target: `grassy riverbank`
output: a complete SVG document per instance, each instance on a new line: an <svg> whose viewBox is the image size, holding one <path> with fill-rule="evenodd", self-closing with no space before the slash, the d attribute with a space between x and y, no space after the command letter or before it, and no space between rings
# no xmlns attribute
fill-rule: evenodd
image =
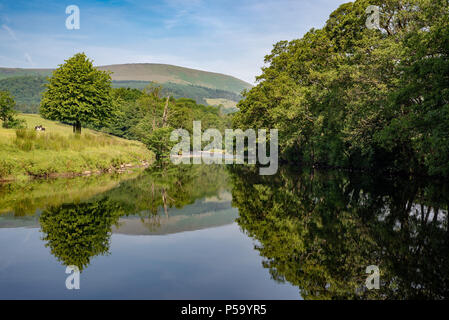
<svg viewBox="0 0 449 320"><path fill-rule="evenodd" d="M140 165L144 162L152 162L153 154L140 142L127 140L97 132L93 130L83 129L83 133L78 137L73 134L71 126L44 119L38 115L28 115L22 114L17 117L26 121L28 130L17 130L0 128L0 180L21 180L31 177L44 177L60 175L73 175L118 169L123 165L130 165L135 166ZM46 128L46 132L36 132L33 128L37 125L41 125Z"/></svg>

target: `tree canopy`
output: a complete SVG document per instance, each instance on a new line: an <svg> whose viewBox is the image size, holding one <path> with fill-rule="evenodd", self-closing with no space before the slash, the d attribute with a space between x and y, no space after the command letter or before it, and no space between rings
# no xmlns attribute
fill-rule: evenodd
<svg viewBox="0 0 449 320"><path fill-rule="evenodd" d="M0 91L0 120L2 120L2 126L5 128L19 128L23 126L23 121L19 120L20 119L15 118L16 114L15 109L16 103L13 97L9 91Z"/></svg>
<svg viewBox="0 0 449 320"><path fill-rule="evenodd" d="M242 128L279 128L280 155L284 160L337 167L355 167L373 170L380 168L389 170L449 176L449 145L448 140L449 114L449 6L446 0L398 0L376 1L358 0L352 3L343 4L331 14L323 29L312 29L300 39L277 42L270 54L265 57L266 66L258 78L258 85L244 94L244 98L239 104L240 111L234 118L234 126ZM380 9L380 29L368 29L365 24L369 16L365 10L370 5L377 5Z"/></svg>
<svg viewBox="0 0 449 320"><path fill-rule="evenodd" d="M15 102L13 98L8 91L0 91L0 118L3 122L4 125L10 118L14 113L14 110Z"/></svg>
<svg viewBox="0 0 449 320"><path fill-rule="evenodd" d="M53 120L57 120L73 124L75 132L80 133L82 124L106 124L108 119L114 114L114 108L111 97L111 78L108 72L98 70L93 66L92 61L88 59L84 53L78 53L66 61L56 69L48 80L47 88L43 95L40 108L40 113L46 118Z"/></svg>
<svg viewBox="0 0 449 320"><path fill-rule="evenodd" d="M157 158L167 157L174 143L169 140L170 134L174 129L185 129L191 133L193 130L193 121L197 120L201 120L203 129L215 128L224 132L224 129L230 126L230 116L221 113L219 109L215 107L198 104L192 99L182 98L176 99L171 96L164 96L164 92L163 87L156 84L153 84L142 90L127 88L117 88L112 90L112 99L117 107L117 111L107 126L93 126L93 128L107 132L124 138L142 141L154 152Z"/></svg>

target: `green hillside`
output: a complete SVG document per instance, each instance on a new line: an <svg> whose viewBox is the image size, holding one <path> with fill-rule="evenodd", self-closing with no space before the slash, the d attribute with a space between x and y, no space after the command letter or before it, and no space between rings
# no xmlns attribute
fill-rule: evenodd
<svg viewBox="0 0 449 320"><path fill-rule="evenodd" d="M224 105L225 109L230 112L235 111L235 104L243 98L240 94L242 90L250 88L250 84L230 76L169 65L153 64L126 64L98 67L102 70L108 70L112 72L113 88L124 87L142 89L152 82L157 82L163 87L162 92L164 96L169 95L177 99L182 97L195 100L198 104L211 105ZM0 68L0 90L10 91L17 103L17 110L24 113L38 113L38 106L40 102L41 94L44 90L47 76L51 76L52 69L45 69Z"/></svg>
<svg viewBox="0 0 449 320"><path fill-rule="evenodd" d="M222 99L227 100L234 101L234 105L243 98L241 95L229 91L204 87L195 85L173 83L169 82L161 84L162 88L162 95L165 96L169 95L177 99L180 98L187 98L195 100L198 104L211 105L218 105L207 101ZM113 87L118 88L122 87L126 88L143 89L148 86L151 82L147 81L120 81L114 80L112 84Z"/></svg>
<svg viewBox="0 0 449 320"><path fill-rule="evenodd" d="M173 83L198 86L228 91L238 94L244 89L248 89L252 87L249 83L245 82L234 77L222 74L203 71L176 66L163 64L153 64L148 63L144 64L121 64L105 66L99 66L99 70L108 70L112 72L112 79L118 81L144 81L148 82L152 81L160 83ZM10 68L0 68L0 79L21 76L50 76L53 69L32 69Z"/></svg>
<svg viewBox="0 0 449 320"><path fill-rule="evenodd" d="M33 69L11 68L0 68L0 80L3 79L12 77L31 76L41 76L46 77L51 75L52 71L52 69Z"/></svg>
<svg viewBox="0 0 449 320"><path fill-rule="evenodd" d="M16 110L23 113L38 113L42 93L45 89L45 84L48 82L44 76L19 76L2 79L0 79L0 90L9 91L14 97L17 104ZM163 83L162 86L161 96L165 96L169 95L177 99L182 98L188 98L194 100L199 104L215 106L222 105L227 110L234 110L238 101L242 99L241 95L228 91L197 86L172 83ZM113 81L111 85L115 88L123 88L142 89L148 86L152 82L146 81ZM228 108L230 104L232 108Z"/></svg>
<svg viewBox="0 0 449 320"><path fill-rule="evenodd" d="M108 70L113 72L112 79L119 81L131 80L142 81L153 81L161 83L175 83L200 86L214 89L218 89L232 92L240 94L243 89L248 89L252 87L250 84L231 76L217 73L208 72L165 64L122 64L97 67L101 70Z"/></svg>

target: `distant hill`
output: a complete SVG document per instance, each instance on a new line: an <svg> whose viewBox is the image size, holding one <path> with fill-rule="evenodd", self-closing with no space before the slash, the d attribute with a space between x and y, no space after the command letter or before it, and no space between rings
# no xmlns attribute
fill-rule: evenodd
<svg viewBox="0 0 449 320"><path fill-rule="evenodd" d="M0 80L12 77L29 76L40 76L45 77L50 76L53 70L51 69L33 69L11 68L1 68L0 66Z"/></svg>
<svg viewBox="0 0 449 320"><path fill-rule="evenodd" d="M221 90L228 91L238 94L244 89L248 89L252 87L249 83L245 82L234 77L222 74L203 71L176 66L163 64L141 63L143 64L122 64L103 66L99 66L98 69L103 70L107 70L112 72L112 79L118 81L139 81L165 83L174 83L188 85L192 85ZM32 69L10 68L0 68L0 79L19 76L50 76L53 69Z"/></svg>
<svg viewBox="0 0 449 320"><path fill-rule="evenodd" d="M169 94L176 98L183 97L193 99L200 104L223 105L227 112L232 112L236 110L235 105L242 98L240 94L242 90L252 88L250 84L231 76L170 65L160 64L122 64L120 65L100 66L98 69L112 71L113 87L126 87L142 89L152 82L156 82L162 85L164 95ZM46 82L46 77L51 76L53 69L32 69L10 68L0 68L0 90L9 90L17 100L19 112L37 113L41 93Z"/></svg>
<svg viewBox="0 0 449 320"><path fill-rule="evenodd" d="M227 113L236 111L235 105L242 97L234 92L191 85L172 83L161 84L162 90L161 95L166 96L170 95L175 98L187 98L195 100L199 104L215 106L223 105L223 111ZM44 76L29 75L31 76L19 76L0 79L0 90L7 90L13 95L17 104L16 110L23 113L38 113L42 93L45 89L45 84L48 82ZM148 81L113 81L112 85L115 89L120 87L142 89L152 83Z"/></svg>
<svg viewBox="0 0 449 320"><path fill-rule="evenodd" d="M97 67L101 70L107 70L113 72L112 79L119 81L131 80L140 81L152 81L160 83L174 83L199 86L228 91L240 94L243 89L248 89L252 87L250 84L231 76L222 74L203 71L176 66L163 64L155 64L146 63L142 64L122 64Z"/></svg>
<svg viewBox="0 0 449 320"><path fill-rule="evenodd" d="M195 85L174 83L169 82L161 84L162 88L162 96L170 95L177 99L180 98L189 98L194 100L199 104L217 106L221 104L221 101L229 101L234 107L238 101L242 99L241 95L229 91L204 87ZM150 81L119 81L113 80L112 86L116 88L123 87L128 88L143 89L151 83ZM227 108L227 105L223 104L224 108Z"/></svg>

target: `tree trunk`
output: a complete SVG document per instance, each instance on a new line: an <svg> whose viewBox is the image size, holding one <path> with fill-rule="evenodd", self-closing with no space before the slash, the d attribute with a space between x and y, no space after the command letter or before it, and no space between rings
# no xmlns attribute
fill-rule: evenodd
<svg viewBox="0 0 449 320"><path fill-rule="evenodd" d="M73 126L73 132L76 134L81 134L81 123L80 121L76 121L76 122Z"/></svg>
<svg viewBox="0 0 449 320"><path fill-rule="evenodd" d="M155 118L156 116L155 114L156 106L154 103L153 105L152 115L153 117L152 130L155 131L156 127L156 122Z"/></svg>
<svg viewBox="0 0 449 320"><path fill-rule="evenodd" d="M168 110L169 100L170 96L168 96L166 100L166 102L164 108L162 124L162 127L166 127L167 118L168 114Z"/></svg>

